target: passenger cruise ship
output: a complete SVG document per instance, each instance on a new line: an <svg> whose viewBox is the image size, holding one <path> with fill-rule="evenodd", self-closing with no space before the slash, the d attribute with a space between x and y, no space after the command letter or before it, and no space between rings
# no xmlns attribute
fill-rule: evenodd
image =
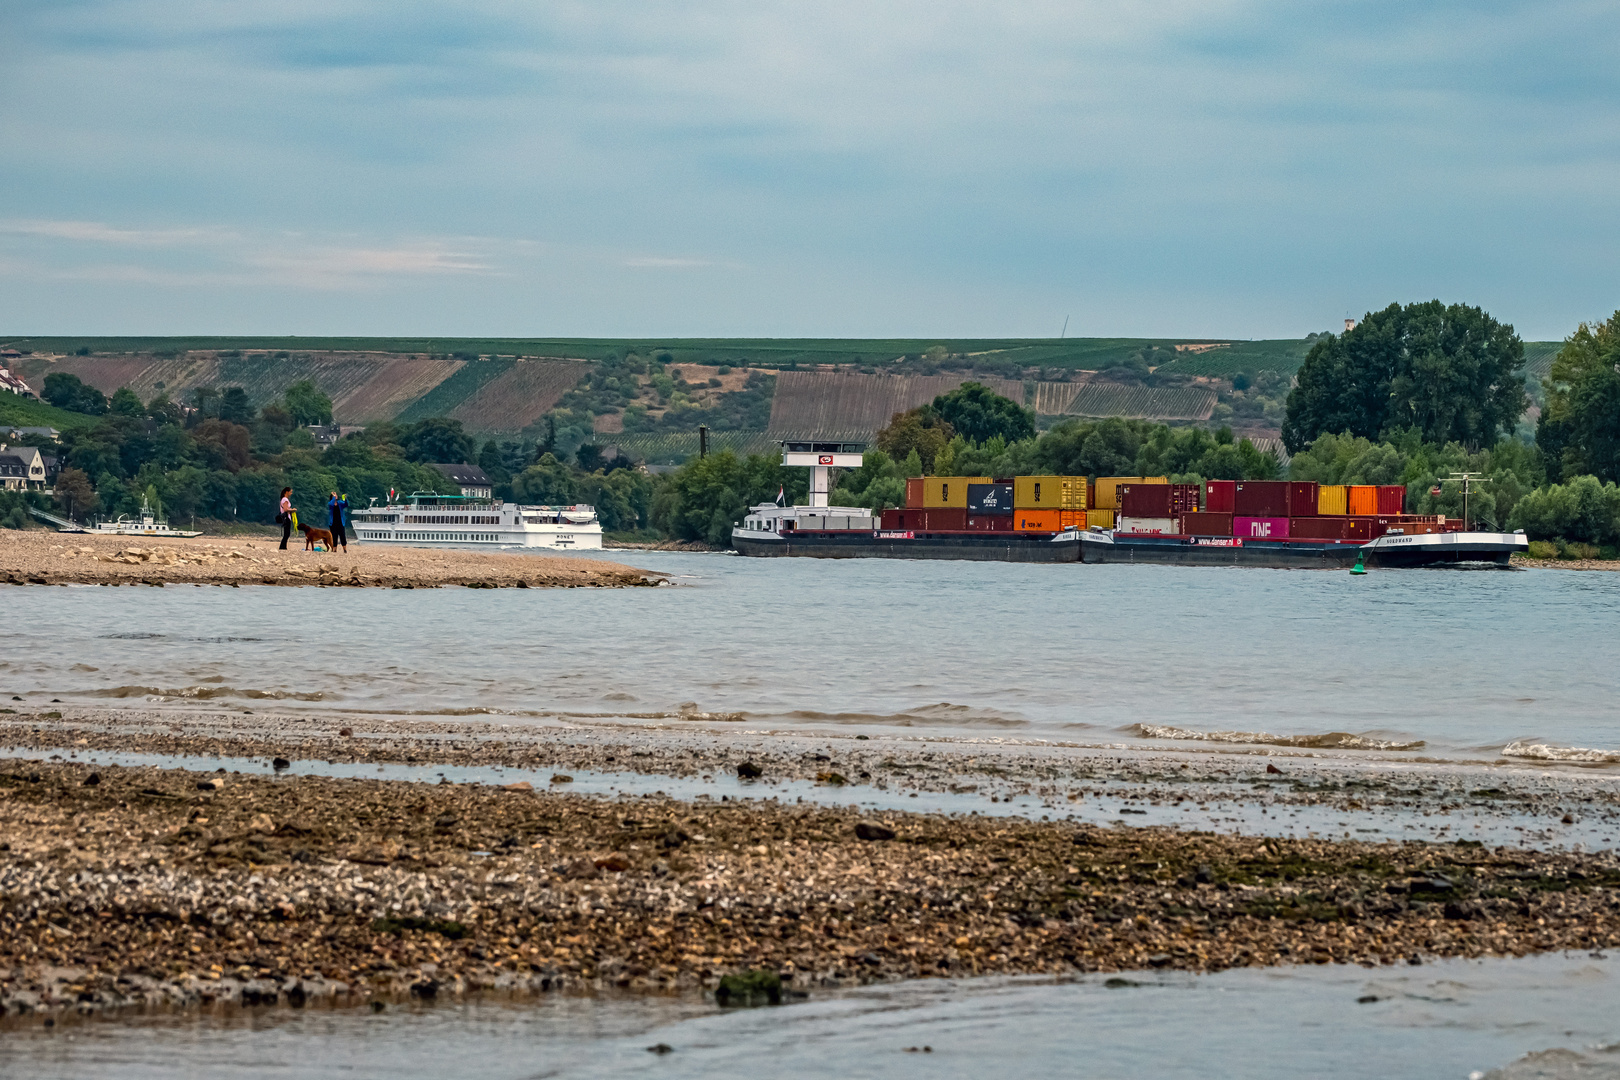
<svg viewBox="0 0 1620 1080"><path fill-rule="evenodd" d="M531 547L581 550L602 548L602 529L593 507L586 505L560 506L522 506L488 498L418 494L398 503L352 510L350 516L352 534L357 541L412 544L433 543Z"/></svg>

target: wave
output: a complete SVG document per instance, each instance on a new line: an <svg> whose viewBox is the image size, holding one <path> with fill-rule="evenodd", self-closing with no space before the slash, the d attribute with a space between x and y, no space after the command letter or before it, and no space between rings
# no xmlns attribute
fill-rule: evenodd
<svg viewBox="0 0 1620 1080"><path fill-rule="evenodd" d="M1516 740L1506 745L1500 752L1502 756L1556 762L1603 764L1620 764L1620 752L1594 749L1553 746L1541 743L1530 743Z"/></svg>
<svg viewBox="0 0 1620 1080"><path fill-rule="evenodd" d="M96 690L74 692L74 696L112 698L153 697L167 699L184 699L207 700L216 698L231 697L260 700L284 700L317 701L325 700L326 695L321 692L266 691L248 688L235 688L227 686L195 686L171 689L131 685L126 685Z"/></svg>
<svg viewBox="0 0 1620 1080"><path fill-rule="evenodd" d="M1262 732L1225 731L1207 732L1150 724L1136 724L1134 728L1139 737L1176 740L1200 741L1241 744L1272 745L1318 749L1388 750L1418 750L1427 744L1423 741L1402 742L1378 739L1341 732L1332 732L1316 735L1278 735Z"/></svg>
<svg viewBox="0 0 1620 1080"><path fill-rule="evenodd" d="M1020 728L1029 726L1028 721L967 706L940 703L890 714L859 712L823 712L815 710L795 710L773 717L790 721L837 724L862 724L905 727L957 727Z"/></svg>

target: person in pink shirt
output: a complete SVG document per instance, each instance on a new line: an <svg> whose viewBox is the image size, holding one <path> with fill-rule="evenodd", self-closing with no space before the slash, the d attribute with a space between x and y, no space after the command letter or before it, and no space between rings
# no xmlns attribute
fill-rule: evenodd
<svg viewBox="0 0 1620 1080"><path fill-rule="evenodd" d="M280 550L286 550L293 525L293 517L295 510L291 503L290 496L292 492L292 487L287 487L282 490L276 522L283 526L283 533L280 544Z"/></svg>

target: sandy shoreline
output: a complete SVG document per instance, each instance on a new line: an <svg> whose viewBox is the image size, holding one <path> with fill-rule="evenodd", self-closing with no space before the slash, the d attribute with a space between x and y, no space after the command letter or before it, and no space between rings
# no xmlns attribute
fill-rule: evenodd
<svg viewBox="0 0 1620 1080"><path fill-rule="evenodd" d="M352 544L350 552L304 552L301 537L281 552L278 539L110 537L31 530L0 530L0 584L181 585L307 585L394 588L481 587L617 587L659 584L662 575L605 561L546 554Z"/></svg>
<svg viewBox="0 0 1620 1080"><path fill-rule="evenodd" d="M792 990L939 975L1087 972L1169 967L1198 971L1299 962L1403 963L1416 956L1496 956L1620 945L1620 863L1614 856L1532 852L1467 844L1397 844L1225 837L1163 829L1101 829L1065 823L893 813L874 820L850 809L761 802L699 804L658 797L613 801L490 785L425 784L113 767L13 759L0 760L0 1000L10 1013L155 1004L298 1002L322 994L445 997L486 988L541 991L612 986L647 991L713 986L722 974L767 968Z"/></svg>

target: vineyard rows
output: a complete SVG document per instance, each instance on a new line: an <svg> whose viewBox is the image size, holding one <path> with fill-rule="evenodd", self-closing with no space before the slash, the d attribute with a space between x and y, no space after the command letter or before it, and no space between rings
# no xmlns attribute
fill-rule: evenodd
<svg viewBox="0 0 1620 1080"><path fill-rule="evenodd" d="M778 375L768 430L773 431L815 432L847 429L872 433L887 425L894 414L922 406L970 379L960 375L920 376L884 376L834 372L782 372ZM978 378L993 391L1022 403L1025 395L1023 382L992 378Z"/></svg>
<svg viewBox="0 0 1620 1080"><path fill-rule="evenodd" d="M1080 386L1066 411L1067 415L1098 418L1114 417L1157 420L1209 420L1216 403L1216 393L1210 389L1198 387L1159 388L1122 386L1110 384L1086 384Z"/></svg>

